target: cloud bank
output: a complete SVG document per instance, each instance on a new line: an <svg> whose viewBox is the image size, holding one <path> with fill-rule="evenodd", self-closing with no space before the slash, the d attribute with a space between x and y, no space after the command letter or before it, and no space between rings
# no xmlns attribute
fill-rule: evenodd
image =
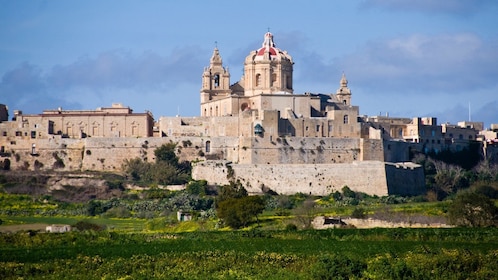
<svg viewBox="0 0 498 280"><path fill-rule="evenodd" d="M96 103L100 106L109 106L109 101L126 103L133 107L151 108L158 102L170 103L180 93L175 91L184 84L199 82L203 67L206 58L199 55L204 52L195 47L186 47L175 50L166 57L153 52L147 52L137 55L119 50L104 52L95 57L82 57L67 65L55 65L50 69L44 70L37 66L26 62L7 72L3 75L0 84L0 103L5 103L12 109L21 109L27 113L40 113L42 110L61 106L70 109L93 109L84 107ZM163 100L157 100L160 92Z"/></svg>

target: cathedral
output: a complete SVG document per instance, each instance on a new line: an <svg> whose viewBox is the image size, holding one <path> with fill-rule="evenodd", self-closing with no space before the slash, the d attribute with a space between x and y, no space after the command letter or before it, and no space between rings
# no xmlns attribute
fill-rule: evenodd
<svg viewBox="0 0 498 280"><path fill-rule="evenodd" d="M278 111L280 119L287 120L287 125L280 125L277 132L281 135L297 136L338 137L360 137L360 126L358 122L359 108L351 105L351 91L348 87L348 82L344 74L340 81L340 85L335 94L315 94L309 93L295 94L293 88L293 59L287 52L276 47L273 34L268 31L264 36L261 47L249 53L244 62L244 72L241 80L231 84L229 69L223 66L222 59L218 48L214 49L209 66L204 69L202 76L202 83L200 103L201 117L237 116L245 112L253 112L257 116L263 116L265 111Z"/></svg>

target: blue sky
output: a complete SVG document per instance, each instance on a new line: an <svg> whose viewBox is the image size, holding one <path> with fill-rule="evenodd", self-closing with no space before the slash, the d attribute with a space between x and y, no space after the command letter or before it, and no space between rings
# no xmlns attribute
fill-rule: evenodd
<svg viewBox="0 0 498 280"><path fill-rule="evenodd" d="M419 0L415 1L385 0L332 1L328 0L302 1L226 1L184 1L74 0L18 1L0 0L0 102L9 106L10 111L17 109L27 113L40 113L45 109L93 109L119 103L129 106L136 112L151 111L157 120L161 116L198 116L202 70L207 66L215 45L219 48L225 66L230 69L232 84L241 78L244 59L249 52L260 47L265 33L270 29L278 48L288 51L294 60L294 93L335 93L342 73L346 74L353 94L352 103L359 106L361 115L386 115L401 117L434 116L441 123L469 120L483 121L488 128L490 123L498 123L498 4L495 0Z"/></svg>

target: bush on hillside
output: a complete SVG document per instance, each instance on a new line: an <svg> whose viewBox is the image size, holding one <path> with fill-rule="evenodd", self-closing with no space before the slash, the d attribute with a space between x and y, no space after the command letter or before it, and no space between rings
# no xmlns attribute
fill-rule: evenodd
<svg viewBox="0 0 498 280"><path fill-rule="evenodd" d="M498 208L490 198L482 194L474 192L464 191L458 194L448 209L448 216L451 223L458 226L475 227L481 227L494 226L498 225Z"/></svg>

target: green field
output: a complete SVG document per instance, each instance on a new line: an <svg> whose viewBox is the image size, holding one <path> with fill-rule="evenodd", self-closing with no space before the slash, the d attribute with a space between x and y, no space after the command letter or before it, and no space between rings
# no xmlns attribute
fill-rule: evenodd
<svg viewBox="0 0 498 280"><path fill-rule="evenodd" d="M223 204L239 194L238 185L221 186L218 195L210 193L199 184L193 184L191 189L175 192L152 188L139 192L124 190L120 197L82 201L61 201L49 195L33 195L9 193L0 190L0 279L266 279L498 279L498 228L496 207L498 192L494 187L486 187L479 191L490 196L475 196L476 193L462 192L443 201L428 201L427 197L370 196L343 188L342 193L335 192L327 196L319 197L297 194L288 196L276 195L265 195L247 205L244 195L234 202ZM322 230L314 230L311 222L317 215L338 218L371 218L380 221L422 225L433 224L442 228L382 228L356 229L353 225ZM64 224L73 226L73 231L65 233L45 233L45 227L52 224ZM181 210L192 214L192 221L178 221L176 213ZM455 213L459 213L460 223L453 224L473 227L447 227ZM253 213L253 206L261 203L257 214ZM222 209L229 209L233 215L223 215ZM463 214L455 210L473 209ZM237 221L234 217L245 219Z"/></svg>
<svg viewBox="0 0 498 280"><path fill-rule="evenodd" d="M83 216L63 217L25 216L0 216L0 220L2 218L3 224L0 228L0 232L16 232L17 229L24 230L40 230L44 231L45 226L53 224L66 224L73 225L80 221L87 221L98 225L102 225L112 230L129 231L140 231L145 229L146 220L134 218L125 219L94 217Z"/></svg>
<svg viewBox="0 0 498 280"><path fill-rule="evenodd" d="M496 279L498 274L495 269L498 264L498 228L472 229L399 229L345 229L286 231L261 231L257 230L177 233L129 233L108 231L96 232L92 231L58 234L34 233L0 234L0 275L2 279L120 279L322 279Z"/></svg>

